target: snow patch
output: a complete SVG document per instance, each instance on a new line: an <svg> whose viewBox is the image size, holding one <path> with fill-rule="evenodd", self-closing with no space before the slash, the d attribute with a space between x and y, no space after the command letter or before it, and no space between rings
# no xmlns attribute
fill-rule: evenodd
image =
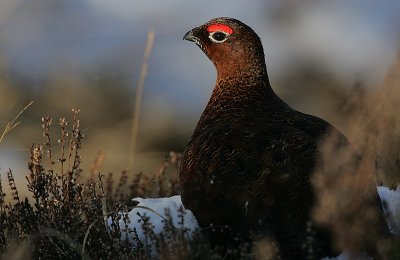
<svg viewBox="0 0 400 260"><path fill-rule="evenodd" d="M396 235L400 235L400 186L398 186L395 190L382 186L378 186L377 189L379 195L382 201L385 214L388 222L389 228L392 233Z"/></svg>
<svg viewBox="0 0 400 260"><path fill-rule="evenodd" d="M343 253L336 257L332 258L327 257L320 259L323 260L373 260L373 258L368 256L366 253L352 254L345 252L343 252Z"/></svg>
<svg viewBox="0 0 400 260"><path fill-rule="evenodd" d="M186 229L189 236L199 227L196 219L191 211L184 208L180 196L171 196L173 197L148 199L142 198L134 198L133 201L139 202L136 207L127 213L123 212L120 213L122 217L119 221L119 225L121 230L121 238L125 238L127 237L132 241L132 231L136 229L139 239L145 243L146 239L144 231L142 227L142 219L138 214L149 218L149 223L152 223L154 234L159 234L162 232L165 225L165 220L160 216L166 217L166 209L170 213L173 226L178 229ZM125 217L129 219L128 223L123 222ZM108 225L111 226L111 217L108 221ZM183 217L183 225L181 222Z"/></svg>

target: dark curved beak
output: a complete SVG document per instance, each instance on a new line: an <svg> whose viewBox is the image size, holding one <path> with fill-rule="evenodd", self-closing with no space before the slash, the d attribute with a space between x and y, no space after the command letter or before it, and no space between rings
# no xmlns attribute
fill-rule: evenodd
<svg viewBox="0 0 400 260"><path fill-rule="evenodd" d="M193 33L193 30L188 31L185 35L184 34L183 40L187 40L192 42L196 42L196 38Z"/></svg>

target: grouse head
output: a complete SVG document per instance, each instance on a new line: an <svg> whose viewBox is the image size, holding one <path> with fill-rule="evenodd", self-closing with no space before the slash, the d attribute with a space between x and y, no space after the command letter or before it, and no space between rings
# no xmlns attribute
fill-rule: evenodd
<svg viewBox="0 0 400 260"><path fill-rule="evenodd" d="M261 41L257 34L248 26L240 21L232 18L222 17L215 18L204 24L191 30L185 34L184 39L196 43L214 64L217 70L218 77L230 77L250 75L266 76L266 68L263 49Z"/></svg>

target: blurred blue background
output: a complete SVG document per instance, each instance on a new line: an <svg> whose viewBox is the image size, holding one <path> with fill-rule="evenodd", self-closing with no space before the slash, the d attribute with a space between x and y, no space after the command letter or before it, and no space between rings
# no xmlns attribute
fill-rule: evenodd
<svg viewBox="0 0 400 260"><path fill-rule="evenodd" d="M215 71L212 64L196 46L182 40L184 33L214 17L229 16L241 20L252 27L262 37L272 86L283 99L301 111L320 116L335 124L335 116L338 106L356 81L360 81L369 88L378 85L395 58L400 44L400 0L340 0L332 1L310 0L196 1L168 0L137 1L119 0L75 0L65 1L43 0L1 0L0 6L0 130L31 100L35 102L20 118L21 124L0 143L0 169L2 173L9 168L25 174L28 154L27 147L33 142L43 142L40 118L46 115L53 116L55 126L59 117L70 115L71 108L81 108L82 125L87 136L84 147L84 164L89 165L93 160L97 150L104 150L106 158L102 171L118 171L128 166L130 132L136 83L138 79L148 32L155 30L155 43L149 62L149 69L145 83L140 124L135 171L152 169L170 149L182 151L211 93L215 78Z"/></svg>

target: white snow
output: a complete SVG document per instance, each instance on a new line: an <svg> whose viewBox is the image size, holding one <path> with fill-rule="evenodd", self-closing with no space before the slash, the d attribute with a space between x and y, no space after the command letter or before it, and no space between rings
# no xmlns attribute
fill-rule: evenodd
<svg viewBox="0 0 400 260"><path fill-rule="evenodd" d="M191 211L183 208L180 195L167 198L160 198L152 199L136 198L132 199L140 203L136 206L149 208L150 210L143 208L133 208L128 214L130 222L128 225L129 230L136 228L140 240L145 242L145 236L142 227L141 218L137 215L138 213L143 216L145 215L150 218L149 220L154 226L154 231L157 235L162 231L166 221L161 217L159 215L165 216L166 209L169 209L172 219L173 225L177 228L186 228L190 234L194 231L199 228L197 221ZM384 204L384 210L387 217L389 227L392 233L396 234L400 234L400 187L399 185L395 191L383 186L379 186L377 189L379 195ZM365 254L353 255L343 252L342 254L334 258L325 258L322 260L329 260L372 259ZM118 221L122 231L121 237L127 236L123 228L126 228L123 220ZM184 220L184 225L180 224L181 219L179 216L183 214ZM132 235L128 233L128 238ZM128 213L120 213L124 215Z"/></svg>
<svg viewBox="0 0 400 260"><path fill-rule="evenodd" d="M152 231L153 230L155 234L160 234L165 226L165 220L160 216L166 217L166 209L171 214L172 222L175 228L180 229L186 229L189 235L193 233L198 228L198 224L192 212L189 210L184 209L180 196L171 196L173 197L161 198L150 198L152 199L136 198L131 200L139 202L137 206L127 213L121 212L122 217L119 221L119 225L121 230L121 238L125 238L127 235L126 231L128 231L128 238L132 240L132 231L136 229L139 239L144 243L146 239L142 225L143 222L138 213L143 217L145 216L149 218L149 222L153 225ZM129 223L126 225L124 221L124 217L129 217ZM111 219L109 219L107 224L111 225ZM183 214L183 225L181 224L182 216Z"/></svg>
<svg viewBox="0 0 400 260"><path fill-rule="evenodd" d="M366 253L360 253L356 255L354 254L350 254L346 252L343 252L343 253L336 257L332 258L329 258L327 257L320 260L373 260L373 258L368 256Z"/></svg>
<svg viewBox="0 0 400 260"><path fill-rule="evenodd" d="M393 234L398 235L399 235L400 231L400 185L394 190L392 190L386 187L382 186L377 187L378 193L383 203L385 212L390 230Z"/></svg>

